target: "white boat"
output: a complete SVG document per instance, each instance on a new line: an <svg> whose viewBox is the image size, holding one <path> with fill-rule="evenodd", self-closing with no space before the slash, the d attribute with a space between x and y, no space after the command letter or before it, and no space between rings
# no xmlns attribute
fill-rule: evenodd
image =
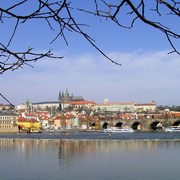
<svg viewBox="0 0 180 180"><path fill-rule="evenodd" d="M166 132L180 132L180 126L172 126L170 127L165 129Z"/></svg>
<svg viewBox="0 0 180 180"><path fill-rule="evenodd" d="M110 133L120 133L125 132L129 133L134 132L134 130L130 128L122 128L112 127L110 128L104 129L103 132Z"/></svg>

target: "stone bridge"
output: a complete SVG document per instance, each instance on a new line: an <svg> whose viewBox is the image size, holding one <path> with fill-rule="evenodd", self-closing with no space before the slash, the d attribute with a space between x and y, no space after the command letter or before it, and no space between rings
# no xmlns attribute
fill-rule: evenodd
<svg viewBox="0 0 180 180"><path fill-rule="evenodd" d="M122 127L126 127L131 128L135 130L148 131L154 131L160 129L166 128L172 126L176 126L180 125L180 118L174 118L158 119L152 118L154 119L115 119L103 120L99 120L99 129L105 129L111 127L117 127L121 128ZM92 126L96 124L92 122L91 123Z"/></svg>

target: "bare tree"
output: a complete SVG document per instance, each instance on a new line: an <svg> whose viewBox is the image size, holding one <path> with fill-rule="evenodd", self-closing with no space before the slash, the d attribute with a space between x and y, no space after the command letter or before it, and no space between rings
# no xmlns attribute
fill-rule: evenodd
<svg viewBox="0 0 180 180"><path fill-rule="evenodd" d="M180 13L180 2L173 0L151 0L151 4L149 0L138 0L134 1L130 0L121 0L117 1L105 0L90 0L86 3L92 3L95 7L90 9L79 7L75 7L76 0L33 0L33 6L32 10L27 7L30 0L8 0L7 3L0 3L0 25L1 27L5 26L7 20L14 20L14 26L7 42L0 42L0 74L2 74L6 71L21 68L25 65L31 66L30 62L34 62L45 57L61 59L62 58L53 54L51 50L45 52L37 53L32 47L28 47L25 51L15 51L12 47L13 40L16 35L19 26L33 20L40 21L45 21L47 24L47 28L53 31L55 27L58 32L51 43L55 42L60 36L68 44L65 34L66 31L77 33L81 35L98 51L109 60L117 65L121 65L106 55L101 48L96 45L94 39L84 31L83 27L88 25L88 21L79 24L79 20L73 16L73 12L80 13L87 13L101 19L109 20L115 23L119 27L131 29L138 20L158 30L164 34L173 50L168 53L176 53L180 55L180 53L174 44L174 40L179 40L180 36L179 32L175 32L175 28L171 27L171 23L167 22L168 26L163 20L161 23L161 16L170 16L177 21L179 21ZM126 15L129 25L123 25L121 16ZM21 11L26 7L28 11Z"/></svg>

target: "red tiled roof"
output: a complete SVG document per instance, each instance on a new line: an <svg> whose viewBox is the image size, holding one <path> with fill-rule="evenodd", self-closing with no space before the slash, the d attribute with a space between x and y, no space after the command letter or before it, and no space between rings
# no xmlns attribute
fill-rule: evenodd
<svg viewBox="0 0 180 180"><path fill-rule="evenodd" d="M18 121L23 121L27 119L21 116L19 118L18 116Z"/></svg>
<svg viewBox="0 0 180 180"><path fill-rule="evenodd" d="M71 114L67 114L65 115L61 115L57 116L52 120L57 120L66 119L75 118L75 116Z"/></svg>
<svg viewBox="0 0 180 180"><path fill-rule="evenodd" d="M58 115L60 116L56 116L55 118L52 119L55 120L63 119L67 118L63 115Z"/></svg>
<svg viewBox="0 0 180 180"><path fill-rule="evenodd" d="M25 116L36 116L36 114L28 113L24 113Z"/></svg>
<svg viewBox="0 0 180 180"><path fill-rule="evenodd" d="M75 118L75 116L71 114L66 114L66 118L70 119L71 118Z"/></svg>
<svg viewBox="0 0 180 180"><path fill-rule="evenodd" d="M27 119L23 118L25 119L18 119L18 122L39 122L37 120L33 118L31 119Z"/></svg>

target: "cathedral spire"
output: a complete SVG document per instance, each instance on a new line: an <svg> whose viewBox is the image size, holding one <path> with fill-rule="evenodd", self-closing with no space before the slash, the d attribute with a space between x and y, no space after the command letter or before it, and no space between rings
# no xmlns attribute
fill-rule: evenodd
<svg viewBox="0 0 180 180"><path fill-rule="evenodd" d="M62 110L62 105L63 104L59 103L59 107L58 108L60 113Z"/></svg>
<svg viewBox="0 0 180 180"><path fill-rule="evenodd" d="M60 113L62 110L62 103L61 105L62 101L63 97L62 98L63 94L62 95L60 90L59 93L59 98L58 96L59 105L58 109Z"/></svg>
<svg viewBox="0 0 180 180"><path fill-rule="evenodd" d="M59 91L59 95L58 100L61 101L62 99L61 91Z"/></svg>

